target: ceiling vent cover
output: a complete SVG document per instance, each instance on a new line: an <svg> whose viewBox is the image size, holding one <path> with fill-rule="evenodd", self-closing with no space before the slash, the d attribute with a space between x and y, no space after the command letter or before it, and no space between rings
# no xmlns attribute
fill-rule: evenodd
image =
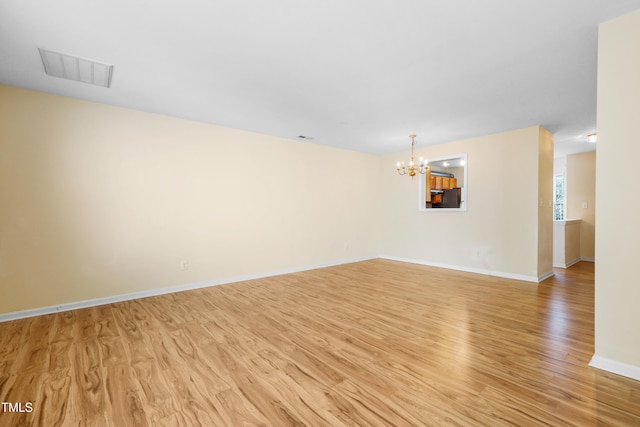
<svg viewBox="0 0 640 427"><path fill-rule="evenodd" d="M46 74L52 76L96 85L104 87L110 87L113 70L113 65L97 62L87 59L38 48L42 59Z"/></svg>

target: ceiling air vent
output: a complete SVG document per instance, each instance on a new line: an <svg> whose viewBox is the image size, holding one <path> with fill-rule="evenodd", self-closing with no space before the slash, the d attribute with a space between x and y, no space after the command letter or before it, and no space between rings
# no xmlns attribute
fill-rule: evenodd
<svg viewBox="0 0 640 427"><path fill-rule="evenodd" d="M87 59L47 50L39 49L40 55L42 59L46 74L52 76L96 85L110 88L113 71L113 65L97 62Z"/></svg>

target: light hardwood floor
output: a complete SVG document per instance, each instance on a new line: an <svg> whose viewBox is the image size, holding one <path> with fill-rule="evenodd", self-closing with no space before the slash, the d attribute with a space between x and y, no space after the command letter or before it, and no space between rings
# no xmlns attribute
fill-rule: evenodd
<svg viewBox="0 0 640 427"><path fill-rule="evenodd" d="M305 426L542 425L640 425L640 382L587 367L593 352L593 264L581 262L539 285L384 260L375 260L78 310L0 324L0 402L32 402L33 412L18 413L0 412L0 426L110 425Z"/></svg>

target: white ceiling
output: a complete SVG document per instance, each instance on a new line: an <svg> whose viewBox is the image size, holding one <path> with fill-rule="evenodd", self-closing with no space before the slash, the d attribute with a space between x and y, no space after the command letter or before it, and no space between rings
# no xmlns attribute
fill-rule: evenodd
<svg viewBox="0 0 640 427"><path fill-rule="evenodd" d="M597 24L639 8L640 0L272 0L183 0L179 2L163 0L1 0L0 5L0 83L293 139L301 135L314 137L312 142L378 154L410 149L409 133L417 133L417 147L541 124L555 134L557 150L583 151L594 148L583 137L595 131ZM38 48L44 48L115 65L112 86L108 89L45 75Z"/></svg>

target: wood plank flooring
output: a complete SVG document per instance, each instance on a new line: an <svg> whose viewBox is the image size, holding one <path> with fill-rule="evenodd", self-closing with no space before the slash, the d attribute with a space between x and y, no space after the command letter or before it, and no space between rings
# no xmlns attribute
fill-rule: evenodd
<svg viewBox="0 0 640 427"><path fill-rule="evenodd" d="M35 425L40 426L373 426L640 425L640 382L587 367L593 352L593 264L582 262L557 274L540 285L383 260L375 260L30 318L0 324L0 402L32 403L32 412L0 412L1 426Z"/></svg>

